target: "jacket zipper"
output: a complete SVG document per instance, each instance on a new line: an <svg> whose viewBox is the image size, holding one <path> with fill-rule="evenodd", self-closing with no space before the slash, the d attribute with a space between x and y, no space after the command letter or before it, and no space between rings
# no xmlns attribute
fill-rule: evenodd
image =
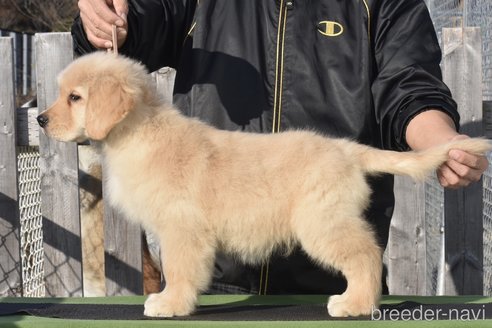
<svg viewBox="0 0 492 328"><path fill-rule="evenodd" d="M293 8L293 0L281 0L280 5L280 10L278 26L277 43L276 55L275 76L274 99L272 129L272 133L276 133L280 132L282 105L283 76L284 66L285 30L286 32L287 11ZM269 275L269 262L267 261L261 268L260 278L259 295L266 295L267 291Z"/></svg>
<svg viewBox="0 0 492 328"><path fill-rule="evenodd" d="M272 129L272 133L276 133L280 131L282 104L284 62L285 35L287 16L287 11L293 7L293 0L281 0L280 7L280 11L279 18L277 39L276 62L276 66L274 96L273 118Z"/></svg>

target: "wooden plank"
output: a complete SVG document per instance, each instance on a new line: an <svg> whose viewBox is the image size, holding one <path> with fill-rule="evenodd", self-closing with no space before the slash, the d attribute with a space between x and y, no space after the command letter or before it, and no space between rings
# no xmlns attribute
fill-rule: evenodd
<svg viewBox="0 0 492 328"><path fill-rule="evenodd" d="M480 295L483 291L483 248L482 183L481 181L466 188L445 191L445 235L446 269L444 292L448 294L475 294ZM481 37L480 28L471 28L459 28L443 29L443 46L444 50L443 67L443 76L458 104L461 120L461 133L473 136L483 136L482 117L482 78Z"/></svg>
<svg viewBox="0 0 492 328"><path fill-rule="evenodd" d="M108 201L108 197L104 197L104 216L105 224L104 228L105 256L106 293L108 296L123 295L143 294L142 255L142 234L140 226L132 223L125 219L123 215L111 206ZM103 178L103 196L107 190Z"/></svg>
<svg viewBox="0 0 492 328"><path fill-rule="evenodd" d="M39 146L39 138L40 128L36 120L38 113L38 107L33 107L29 108L21 107L16 110L17 115L17 146Z"/></svg>
<svg viewBox="0 0 492 328"><path fill-rule="evenodd" d="M44 267L45 271L46 296L82 296L82 279L78 179L78 168L77 147L76 143L62 143L48 138L41 132L39 139L40 149L41 185L45 263ZM38 90L38 107L40 112L46 109L56 98L58 91L56 80L58 73L73 59L72 40L69 33L42 33L35 36Z"/></svg>
<svg viewBox="0 0 492 328"><path fill-rule="evenodd" d="M425 218L425 192L423 183L417 183L406 177L397 177L395 179L394 191L395 189L395 209L393 215L390 231L390 236L387 249L388 283L390 294L405 295L425 295L427 292L426 287L426 279Z"/></svg>
<svg viewBox="0 0 492 328"><path fill-rule="evenodd" d="M0 296L21 296L22 288L20 245L20 223L18 201L18 180L17 165L15 107L14 82L13 43L12 38L2 38L0 40L0 75L2 79L0 86L0 264Z"/></svg>

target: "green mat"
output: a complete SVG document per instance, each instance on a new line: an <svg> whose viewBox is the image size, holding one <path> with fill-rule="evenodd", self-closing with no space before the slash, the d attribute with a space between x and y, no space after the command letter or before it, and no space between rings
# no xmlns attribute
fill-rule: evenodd
<svg viewBox="0 0 492 328"><path fill-rule="evenodd" d="M132 317L131 311L136 311L136 315L144 318L141 314L145 297L140 296L122 297L84 298L0 298L0 314L11 306L30 306L50 304L63 310L65 305L82 304L82 306L67 306L76 309L86 307L91 308L93 312L100 313L122 311L120 317L109 314L110 320L78 319L61 319L20 314L0 316L0 327L118 327L202 327L374 327L386 326L397 327L492 327L492 320L484 318L492 316L492 299L479 296L437 297L388 296L383 297L381 310L370 317L353 319L333 320L326 314L326 321L319 321L324 320L327 296L263 296L231 295L214 295L200 297L200 309L196 315L182 320L120 320L121 318ZM430 320L435 318L439 313L441 321ZM384 315L386 321L381 321Z"/></svg>

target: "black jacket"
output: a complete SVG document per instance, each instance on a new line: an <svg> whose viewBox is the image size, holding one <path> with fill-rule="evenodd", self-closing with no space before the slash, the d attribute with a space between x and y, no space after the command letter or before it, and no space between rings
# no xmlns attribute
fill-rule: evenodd
<svg viewBox="0 0 492 328"><path fill-rule="evenodd" d="M429 108L439 109L449 114L458 125L459 118L448 88L442 83L440 67L441 54L433 26L423 0L194 0L129 0L129 35L120 52L140 60L152 71L164 66L177 68L174 92L174 103L188 115L198 117L222 129L264 132L274 132L299 128L315 130L327 135L352 138L362 143L385 149L406 150L405 129L411 117ZM324 277L328 273L316 268L300 251L288 258L274 257L267 268L245 268L219 256L213 291L220 291L232 284L240 287L239 291L267 293L332 293L344 288L343 284L330 288ZM366 218L375 225L382 246L386 245L394 201L391 176L370 179L374 193ZM94 50L85 38L80 20L76 19L72 29L75 49L80 54Z"/></svg>

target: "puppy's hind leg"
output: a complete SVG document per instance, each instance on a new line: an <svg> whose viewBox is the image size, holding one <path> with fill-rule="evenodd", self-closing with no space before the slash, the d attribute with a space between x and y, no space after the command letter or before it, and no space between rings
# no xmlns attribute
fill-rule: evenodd
<svg viewBox="0 0 492 328"><path fill-rule="evenodd" d="M191 225L187 227L177 227L168 233L159 235L160 239L162 263L164 276L166 285L163 291L159 293L150 295L146 301L144 315L155 317L168 317L189 315L194 311L198 298L199 293L205 290L208 286L211 280L215 255L215 250L213 238L205 229ZM183 218L184 221L190 218Z"/></svg>
<svg viewBox="0 0 492 328"><path fill-rule="evenodd" d="M331 215L304 221L309 228L299 229L298 234L299 240L304 250L316 261L326 268L333 268L342 272L347 280L347 290L341 295L335 295L329 298L328 311L331 316L340 317L366 315L370 314L374 307L378 306L381 293L382 259L381 250L378 246L369 224L360 218L344 219L336 218Z"/></svg>
<svg viewBox="0 0 492 328"><path fill-rule="evenodd" d="M356 220L345 233L350 234L344 241L338 240L333 243L333 267L341 271L347 279L347 290L341 295L335 295L330 298L328 305L328 311L331 316L340 317L348 316L369 315L374 309L378 307L381 294L382 282L382 250L377 244L376 239L368 223L361 218ZM340 227L338 229L342 230L344 228Z"/></svg>

